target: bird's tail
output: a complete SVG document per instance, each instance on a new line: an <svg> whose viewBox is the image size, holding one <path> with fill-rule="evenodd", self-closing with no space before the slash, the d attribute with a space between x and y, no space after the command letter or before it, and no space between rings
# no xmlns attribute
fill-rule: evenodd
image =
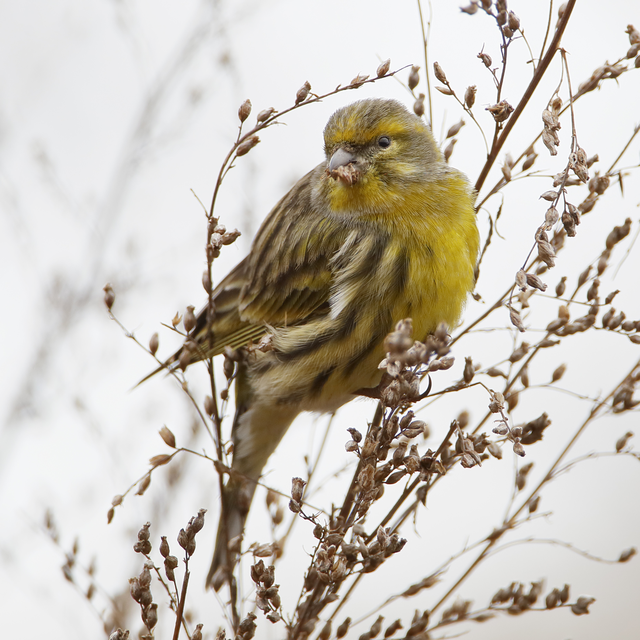
<svg viewBox="0 0 640 640"><path fill-rule="evenodd" d="M218 590L229 581L239 554L245 524L259 478L268 459L275 449L298 412L297 408L288 407L277 403L271 404L264 404L257 402L248 406L240 402L234 420L233 430L234 454L231 474L223 490L220 518L213 559L206 581L206 586Z"/></svg>
<svg viewBox="0 0 640 640"><path fill-rule="evenodd" d="M223 490L220 516L214 553L211 565L206 581L207 588L213 588L217 591L228 581L236 562L241 545L243 532L257 483L241 478L230 478Z"/></svg>

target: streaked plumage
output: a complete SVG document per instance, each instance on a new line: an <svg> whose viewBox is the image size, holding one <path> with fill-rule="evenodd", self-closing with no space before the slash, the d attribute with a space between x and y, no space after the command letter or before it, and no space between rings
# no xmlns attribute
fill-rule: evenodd
<svg viewBox="0 0 640 640"><path fill-rule="evenodd" d="M334 113L324 131L326 160L303 177L273 209L258 231L249 254L215 289L216 316L213 327L214 342L208 346L205 313L200 316L195 338L201 348L194 360L221 353L227 345L237 349L271 332L273 351L251 355L240 369L233 434L233 468L248 478L257 478L291 422L302 411L331 412L353 398L356 391L377 386L382 375L377 366L384 356L383 339L400 319L412 317L415 339L423 339L442 322L454 327L473 284L478 245L472 191L465 176L445 163L426 124L393 100L361 100ZM241 534L255 485L244 489L244 505L240 505L238 481L229 480L223 502L223 514L229 539ZM236 556L227 552L225 529L221 524L214 558L207 582L217 587Z"/></svg>

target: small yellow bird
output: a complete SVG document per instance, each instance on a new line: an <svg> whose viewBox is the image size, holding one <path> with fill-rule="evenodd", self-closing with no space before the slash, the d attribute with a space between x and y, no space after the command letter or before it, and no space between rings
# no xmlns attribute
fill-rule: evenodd
<svg viewBox="0 0 640 640"><path fill-rule="evenodd" d="M248 256L220 283L213 293L216 311L212 329L213 343L209 345L205 311L200 314L193 338L198 345L193 361L220 354L227 345L237 350L269 334L272 349L265 352L253 350L240 363L236 385L236 412L232 429L234 474L225 487L215 552L206 585L218 588L226 581L238 555L228 549L228 542L242 534L255 487L264 466L295 417L302 411L332 412L355 397L357 391L377 386L382 376L379 363L384 357L384 339L399 320L412 317L415 339L424 340L441 322L455 327L473 285L479 242L473 205L474 194L465 175L445 163L427 124L395 100L365 99L342 108L332 115L324 131L325 160L302 178L273 209L259 229ZM179 359L180 351L168 363Z"/></svg>

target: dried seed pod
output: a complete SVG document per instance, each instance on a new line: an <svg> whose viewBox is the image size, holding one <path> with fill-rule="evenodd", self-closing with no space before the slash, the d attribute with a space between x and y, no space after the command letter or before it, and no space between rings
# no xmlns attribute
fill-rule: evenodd
<svg viewBox="0 0 640 640"><path fill-rule="evenodd" d="M415 102L413 106L414 113L419 117L423 116L425 112L424 100L425 100L425 93L420 93L418 98Z"/></svg>
<svg viewBox="0 0 640 640"><path fill-rule="evenodd" d="M470 109L474 106L477 89L476 85L472 85L466 88L464 96L464 104Z"/></svg>
<svg viewBox="0 0 640 640"><path fill-rule="evenodd" d="M460 130L465 124L464 120L461 119L459 122L451 126L448 131L446 135L446 138L451 138L459 133Z"/></svg>
<svg viewBox="0 0 640 640"><path fill-rule="evenodd" d="M368 75L362 75L360 74L354 78L349 84L349 86L356 88L357 88L363 85L364 83L369 77Z"/></svg>
<svg viewBox="0 0 640 640"><path fill-rule="evenodd" d="M477 4L472 3L472 4L460 8L461 12L465 13L469 15L473 15L477 12L478 8Z"/></svg>
<svg viewBox="0 0 640 640"><path fill-rule="evenodd" d="M555 267L555 257L556 255L552 245L547 241L539 238L536 242L537 242L538 253L538 257L550 268Z"/></svg>
<svg viewBox="0 0 640 640"><path fill-rule="evenodd" d="M563 376L566 371L566 364L562 364L556 368L552 374L552 378L551 383L556 382L560 380Z"/></svg>
<svg viewBox="0 0 640 640"><path fill-rule="evenodd" d="M633 25L629 24L624 32L627 33L629 37L630 43L632 45L640 44L640 32Z"/></svg>
<svg viewBox="0 0 640 640"><path fill-rule="evenodd" d="M298 477L294 477L292 480L292 484L291 495L292 499L296 502L300 502L302 500L303 490L306 483L305 481Z"/></svg>
<svg viewBox="0 0 640 640"><path fill-rule="evenodd" d="M589 613L588 607L595 602L595 598L588 596L580 596L577 600L575 604L571 605L571 611L576 615L583 615Z"/></svg>
<svg viewBox="0 0 640 640"><path fill-rule="evenodd" d="M563 276L560 281L556 286L555 292L557 297L561 297L565 292L566 288L566 283L567 277Z"/></svg>
<svg viewBox="0 0 640 640"><path fill-rule="evenodd" d="M635 434L632 432L628 432L617 440L615 447L617 453L621 452L626 446L629 440Z"/></svg>
<svg viewBox="0 0 640 640"><path fill-rule="evenodd" d="M104 298L104 302L108 310L112 310L111 309L115 301L115 293L111 284L107 283L103 288L104 294L105 292Z"/></svg>
<svg viewBox="0 0 640 640"><path fill-rule="evenodd" d="M159 336L157 332L151 336L151 337L149 341L149 351L150 351L152 355L155 355L159 347Z"/></svg>
<svg viewBox="0 0 640 640"><path fill-rule="evenodd" d="M176 441L175 436L170 429L164 426L158 431L162 439L169 447L174 448L176 447Z"/></svg>
<svg viewBox="0 0 640 640"><path fill-rule="evenodd" d="M520 346L513 351L508 360L513 363L517 362L520 360L528 353L530 345L526 342L522 342Z"/></svg>
<svg viewBox="0 0 640 640"><path fill-rule="evenodd" d="M490 56L489 55L482 52L478 54L477 53L477 58L481 59L481 60L485 66L485 67L490 68L492 64L492 60Z"/></svg>
<svg viewBox="0 0 640 640"><path fill-rule="evenodd" d="M245 122L249 116L251 112L252 106L251 101L247 98L241 105L238 110L238 116L241 123Z"/></svg>
<svg viewBox="0 0 640 640"><path fill-rule="evenodd" d="M300 87L296 93L295 102L296 105L306 100L308 96L311 89L311 84L306 80L303 85Z"/></svg>
<svg viewBox="0 0 640 640"><path fill-rule="evenodd" d="M251 149L257 145L261 141L257 135L252 135L241 143L240 143L236 149L236 156L240 157L246 155Z"/></svg>
<svg viewBox="0 0 640 640"><path fill-rule="evenodd" d="M408 79L408 85L410 90L413 90L419 83L419 72L420 66L413 65L410 71Z"/></svg>
<svg viewBox="0 0 640 640"><path fill-rule="evenodd" d="M533 498L533 499L529 501L528 505L528 509L529 513L534 513L537 511L539 504L540 498L539 494Z"/></svg>
<svg viewBox="0 0 640 640"><path fill-rule="evenodd" d="M317 640L329 640L329 639L331 635L331 622L332 621L328 620L323 627L317 638Z"/></svg>
<svg viewBox="0 0 640 640"><path fill-rule="evenodd" d="M603 315L602 320L602 324L603 328L608 328L610 323L613 318L615 314L615 308L611 308Z"/></svg>
<svg viewBox="0 0 640 640"><path fill-rule="evenodd" d="M526 276L526 283L530 286L534 288L544 292L547 288L547 284L542 281L538 276L533 274L527 273Z"/></svg>
<svg viewBox="0 0 640 640"><path fill-rule="evenodd" d="M503 100L499 103L491 106L485 109L490 112L494 119L496 123L501 123L507 120L511 114L515 109L505 100Z"/></svg>
<svg viewBox="0 0 640 640"><path fill-rule="evenodd" d="M390 59L388 59L384 61L377 67L376 74L378 78L381 78L387 74L390 68L390 63L391 63Z"/></svg>
<svg viewBox="0 0 640 640"><path fill-rule="evenodd" d="M487 448L489 452L494 458L498 459L502 459L502 450L500 446L494 442L490 442L487 446Z"/></svg>
<svg viewBox="0 0 640 640"><path fill-rule="evenodd" d="M190 333L196 324L196 317L194 311L195 307L191 305L186 307L186 311L183 317L183 325L187 333Z"/></svg>
<svg viewBox="0 0 640 640"><path fill-rule="evenodd" d="M510 317L511 322L519 331L523 332L527 331L522 321L522 319L518 311L514 307L509 307Z"/></svg>
<svg viewBox="0 0 640 640"><path fill-rule="evenodd" d="M618 560L619 563L624 563L630 560L633 556L637 554L637 550L634 546L630 548L625 550L621 552L621 553Z"/></svg>
<svg viewBox="0 0 640 640"><path fill-rule="evenodd" d="M528 155L527 155L523 163L522 167L523 171L526 171L532 167L537 157L537 153L532 153Z"/></svg>
<svg viewBox="0 0 640 640"><path fill-rule="evenodd" d="M439 63L438 62L434 62L434 71L436 79L442 83L448 86L448 82L446 76Z"/></svg>
<svg viewBox="0 0 640 640"><path fill-rule="evenodd" d="M152 603L145 607L142 611L142 618L143 622L149 631L153 629L157 623L158 619L157 609L158 605L156 603Z"/></svg>
<svg viewBox="0 0 640 640"><path fill-rule="evenodd" d="M336 638L339 639L344 637L347 633L351 622L351 618L347 617L339 626L336 630Z"/></svg>
<svg viewBox="0 0 640 640"><path fill-rule="evenodd" d="M241 232L236 229L224 233L221 238L221 244L226 246L231 244L235 242L237 238L241 236Z"/></svg>
<svg viewBox="0 0 640 640"><path fill-rule="evenodd" d="M171 455L165 454L159 454L161 455L152 456L149 460L149 464L154 468L167 464L171 459Z"/></svg>
<svg viewBox="0 0 640 640"><path fill-rule="evenodd" d="M489 390L491 399L489 406L489 410L493 413L498 413L504 409L504 397L502 393L497 391Z"/></svg>
<svg viewBox="0 0 640 640"><path fill-rule="evenodd" d="M475 369L473 365L472 357L465 357L465 364L463 372L463 378L466 384L468 384L472 381L475 374Z"/></svg>
<svg viewBox="0 0 640 640"><path fill-rule="evenodd" d="M445 149L443 154L444 156L445 162L447 162L448 163L453 151L454 147L457 142L457 139L453 138L450 142Z"/></svg>
<svg viewBox="0 0 640 640"><path fill-rule="evenodd" d="M257 123L260 124L264 122L270 118L277 111L272 107L270 107L260 111L257 117Z"/></svg>

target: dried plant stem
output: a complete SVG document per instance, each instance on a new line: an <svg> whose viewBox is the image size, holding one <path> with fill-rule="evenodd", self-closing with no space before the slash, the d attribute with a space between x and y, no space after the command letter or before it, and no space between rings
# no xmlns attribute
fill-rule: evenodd
<svg viewBox="0 0 640 640"><path fill-rule="evenodd" d="M587 417L575 432L573 436L555 460L543 478L529 494L522 504L503 525L500 529L493 532L482 550L464 572L438 601L431 610L432 613L441 607L444 602L449 598L470 575L481 562L485 559L501 537L516 524L517 518L532 499L536 497L541 490L550 480L562 461L592 421L599 416L601 411L613 397L619 389L640 365L639 359L625 377L609 394L592 408Z"/></svg>
<svg viewBox="0 0 640 640"><path fill-rule="evenodd" d="M629 147L637 135L640 131L640 125L634 126L634 131L625 145L616 158L612 163L606 173L607 176L612 173L615 167Z"/></svg>
<svg viewBox="0 0 640 640"><path fill-rule="evenodd" d="M176 618L173 636L173 640L178 640L181 624L183 620L184 609L186 601L187 590L190 576L187 562L181 592L178 608L176 614Z"/></svg>
<svg viewBox="0 0 640 640"><path fill-rule="evenodd" d="M547 41L551 30L551 26L553 15L553 0L550 0L549 4L549 8L547 24L543 41L538 59L542 59L546 46Z"/></svg>
<svg viewBox="0 0 640 640"><path fill-rule="evenodd" d="M493 549L486 557L492 556L508 548L521 545L536 544L542 544L562 547L576 554L595 562L606 564L618 564L620 559L608 559L597 556L576 547L570 543L561 540L548 538L538 538L533 536L517 540L511 541ZM620 454L611 454L615 456Z"/></svg>
<svg viewBox="0 0 640 640"><path fill-rule="evenodd" d="M475 184L476 193L480 191L502 147L546 72L558 48L576 2L576 0L568 0L564 14L560 20L548 50L535 72L534 76L514 111L508 120L501 134L495 140L490 153Z"/></svg>
<svg viewBox="0 0 640 640"><path fill-rule="evenodd" d="M425 25L422 10L421 0L417 0L418 9L422 34L425 69L425 81L427 89L427 93L429 116L429 125L433 130L432 94L431 96L431 84L429 72L428 51L428 32L430 32L431 22L431 17L429 20L427 29L425 32ZM429 1L430 13L431 11L431 4Z"/></svg>

